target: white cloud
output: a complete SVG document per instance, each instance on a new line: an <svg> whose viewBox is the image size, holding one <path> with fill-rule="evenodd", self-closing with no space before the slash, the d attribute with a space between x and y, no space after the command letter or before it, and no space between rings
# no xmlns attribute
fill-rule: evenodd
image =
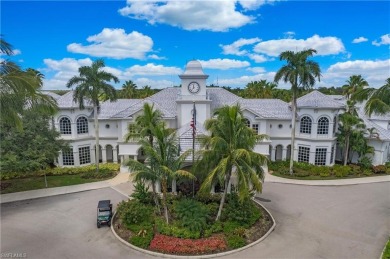
<svg viewBox="0 0 390 259"><path fill-rule="evenodd" d="M241 68L250 66L250 64L248 61L244 61L229 59L211 59L206 61L204 60L199 60L202 65L203 68L216 69L225 70L235 68Z"/></svg>
<svg viewBox="0 0 390 259"><path fill-rule="evenodd" d="M245 69L249 71L250 71L254 73L264 73L266 71L264 67L252 67Z"/></svg>
<svg viewBox="0 0 390 259"><path fill-rule="evenodd" d="M79 43L68 44L67 49L69 52L85 54L96 57L105 57L117 59L133 58L136 59L144 59L146 54L152 50L153 45L153 41L150 37L136 31L134 31L128 34L122 29L116 29L104 28L101 33L88 37L86 40L92 44L84 46Z"/></svg>
<svg viewBox="0 0 390 259"><path fill-rule="evenodd" d="M372 44L376 46L385 45L390 45L390 34L386 34L381 36L381 40L379 42L375 40L375 41L372 42Z"/></svg>
<svg viewBox="0 0 390 259"><path fill-rule="evenodd" d="M255 61L256 63L260 63L272 60L274 60L274 58L269 58L264 55L256 54L248 54L247 56L251 59Z"/></svg>
<svg viewBox="0 0 390 259"><path fill-rule="evenodd" d="M232 28L238 28L254 21L254 17L242 13L236 10L236 5L237 1L233 0L215 1L149 1L127 0L127 6L119 10L120 14L133 19L144 20L151 24L161 23L189 30L199 30L222 31L226 31ZM248 9L258 8L262 3L262 1L240 1L243 8Z"/></svg>
<svg viewBox="0 0 390 259"><path fill-rule="evenodd" d="M360 38L356 38L351 42L354 43L359 43L368 41L368 39L364 37L358 37Z"/></svg>
<svg viewBox="0 0 390 259"><path fill-rule="evenodd" d="M226 55L230 54L235 55L242 56L248 53L246 50L240 50L240 48L247 45L251 45L261 41L262 40L256 37L257 38L253 38L247 39L241 38L231 44L227 45L222 45L221 43L220 47L224 50L223 51L222 53Z"/></svg>
<svg viewBox="0 0 390 259"><path fill-rule="evenodd" d="M342 62L339 62L333 65L331 65L323 75L322 81L321 85L330 86L340 86L344 85L351 75L362 75L366 79L370 86L377 88L383 85L386 79L390 77L390 59L385 60L358 60Z"/></svg>
<svg viewBox="0 0 390 259"><path fill-rule="evenodd" d="M295 35L295 32L291 31L288 31L284 33L285 38L289 39L293 39Z"/></svg>
<svg viewBox="0 0 390 259"><path fill-rule="evenodd" d="M152 76L169 75L173 75L171 74L177 75L182 73L182 69L175 67L166 67L162 65L156 65L152 63L150 63L143 66L137 65L135 65L125 70L124 76L145 75Z"/></svg>
<svg viewBox="0 0 390 259"><path fill-rule="evenodd" d="M152 55L148 55L148 59L160 60L164 60L167 58L165 57L160 57L155 54L150 54Z"/></svg>
<svg viewBox="0 0 390 259"><path fill-rule="evenodd" d="M175 85L179 85L180 83L175 82L168 80L154 80L147 78L138 78L133 80L133 82L139 87L137 88L142 88L142 87L147 85L151 87L151 88L160 89L166 88L168 87L172 87Z"/></svg>
<svg viewBox="0 0 390 259"><path fill-rule="evenodd" d="M344 45L340 39L335 37L321 37L318 35L313 35L312 37L305 39L284 39L264 41L257 44L254 48L255 53L260 53L275 57L279 55L282 52L288 50L295 51L299 51L311 48L317 50L317 55L321 56L326 55L338 54L345 51Z"/></svg>

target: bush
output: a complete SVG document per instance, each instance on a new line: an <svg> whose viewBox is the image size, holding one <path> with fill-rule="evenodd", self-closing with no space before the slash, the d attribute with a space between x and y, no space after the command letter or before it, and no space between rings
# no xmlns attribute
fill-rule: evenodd
<svg viewBox="0 0 390 259"><path fill-rule="evenodd" d="M386 173L386 166L382 165L377 165L379 166L374 166L372 167L372 171L376 174L382 174Z"/></svg>
<svg viewBox="0 0 390 259"><path fill-rule="evenodd" d="M148 248L154 236L152 225L147 227L142 228L137 232L134 233L137 234L131 237L130 236L129 242L134 245L138 247L144 248Z"/></svg>
<svg viewBox="0 0 390 259"><path fill-rule="evenodd" d="M223 232L228 235L229 234L233 234L235 230L241 227L240 223L233 221L227 221L223 223Z"/></svg>
<svg viewBox="0 0 390 259"><path fill-rule="evenodd" d="M362 168L367 169L372 167L372 159L368 157L364 156L359 159L359 164Z"/></svg>
<svg viewBox="0 0 390 259"><path fill-rule="evenodd" d="M146 222L147 223L152 221L153 219L153 213L154 209L152 206L143 204L136 200L130 200L128 201L119 203L117 211L122 220L126 225L128 227L135 224L141 225L141 224Z"/></svg>
<svg viewBox="0 0 390 259"><path fill-rule="evenodd" d="M170 225L166 224L165 220L160 218L159 218L157 219L156 220L156 226L158 233L169 236L175 236L173 237L192 239L196 239L200 238L201 234L200 231L192 231L186 228L180 226L179 222L174 222Z"/></svg>
<svg viewBox="0 0 390 259"><path fill-rule="evenodd" d="M366 176L371 176L373 174L372 170L368 169L364 169L363 174Z"/></svg>
<svg viewBox="0 0 390 259"><path fill-rule="evenodd" d="M228 221L234 221L239 223L243 226L250 226L254 224L261 216L261 212L250 198L247 198L242 201L240 201L236 193L232 193L227 196L227 202L224 207L225 207L222 212L222 217Z"/></svg>
<svg viewBox="0 0 390 259"><path fill-rule="evenodd" d="M231 235L227 235L226 239L228 247L232 249L236 249L242 247L246 245L246 242L244 238L240 236L229 234Z"/></svg>
<svg viewBox="0 0 390 259"><path fill-rule="evenodd" d="M351 169L351 174L354 175L358 175L362 173L361 167L359 165L351 164L349 166Z"/></svg>
<svg viewBox="0 0 390 259"><path fill-rule="evenodd" d="M195 198L196 200L205 204L215 203L219 204L219 203L221 199L221 194L217 193L218 194L215 194L207 192L198 192L195 196Z"/></svg>
<svg viewBox="0 0 390 259"><path fill-rule="evenodd" d="M330 174L330 168L326 166L313 166L311 171L312 173L312 175L318 176L318 175L322 177L328 177Z"/></svg>
<svg viewBox="0 0 390 259"><path fill-rule="evenodd" d="M153 193L152 193L148 191L148 187L146 186L144 181L137 181L134 186L134 191L131 195L131 197L137 200L141 203L145 204L149 204L153 205L154 204L153 197Z"/></svg>
<svg viewBox="0 0 390 259"><path fill-rule="evenodd" d="M201 203L191 199L183 199L177 202L174 208L176 216L179 221L181 226L190 229L191 231L195 231L202 232L207 226L207 221L209 214L208 208Z"/></svg>
<svg viewBox="0 0 390 259"><path fill-rule="evenodd" d="M310 176L310 171L306 169L297 168L293 168L294 175L297 177L305 177Z"/></svg>
<svg viewBox="0 0 390 259"><path fill-rule="evenodd" d="M333 172L336 177L344 177L348 176L348 174L352 171L351 167L347 166L339 165L334 165L333 168Z"/></svg>

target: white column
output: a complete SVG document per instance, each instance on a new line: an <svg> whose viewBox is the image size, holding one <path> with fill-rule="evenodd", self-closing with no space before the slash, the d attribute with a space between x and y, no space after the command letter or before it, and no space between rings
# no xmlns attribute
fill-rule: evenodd
<svg viewBox="0 0 390 259"><path fill-rule="evenodd" d="M59 151L58 160L58 166L61 167L63 166L63 156L62 151Z"/></svg>
<svg viewBox="0 0 390 259"><path fill-rule="evenodd" d="M102 163L107 163L107 156L106 149L102 147Z"/></svg>
<svg viewBox="0 0 390 259"><path fill-rule="evenodd" d="M287 152L287 148L284 147L282 150L282 160L286 160Z"/></svg>
<svg viewBox="0 0 390 259"><path fill-rule="evenodd" d="M177 181L178 180L174 179L172 181L172 193L175 194L177 193Z"/></svg>
<svg viewBox="0 0 390 259"><path fill-rule="evenodd" d="M94 146L91 146L90 150L91 164L95 164L96 159L96 155ZM76 156L77 156L78 165L80 165L79 160L78 153L77 151L77 155L75 155L75 165L76 163Z"/></svg>
<svg viewBox="0 0 390 259"><path fill-rule="evenodd" d="M275 161L275 151L276 151L275 147L272 147L271 154L271 158L270 159L271 161Z"/></svg>
<svg viewBox="0 0 390 259"><path fill-rule="evenodd" d="M231 193L231 181L230 179L227 187L227 193Z"/></svg>
<svg viewBox="0 0 390 259"><path fill-rule="evenodd" d="M115 148L113 148L113 162L116 163L118 162L117 149Z"/></svg>
<svg viewBox="0 0 390 259"><path fill-rule="evenodd" d="M136 161L138 161L138 156L136 155L132 156L135 158L132 158Z"/></svg>

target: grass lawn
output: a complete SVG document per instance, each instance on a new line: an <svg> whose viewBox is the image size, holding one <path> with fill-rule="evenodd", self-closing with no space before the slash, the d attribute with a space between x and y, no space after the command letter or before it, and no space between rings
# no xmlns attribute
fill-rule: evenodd
<svg viewBox="0 0 390 259"><path fill-rule="evenodd" d="M44 175L40 177L32 177L28 178L18 179L5 180L1 181L1 194L17 192L32 190L45 188L45 182ZM81 178L81 175L62 175L58 176L47 176L47 180L48 188L54 187L67 186L86 183L101 181L112 178L110 177L99 179L89 179Z"/></svg>
<svg viewBox="0 0 390 259"><path fill-rule="evenodd" d="M344 177L337 177L333 175L328 176L326 177L310 175L308 176L299 176L291 175L281 174L277 172L272 172L271 174L279 177L291 179L306 180L337 180L344 179L363 178L369 177L384 176L388 174L373 174L369 176L363 175L357 176L359 175L351 175Z"/></svg>
<svg viewBox="0 0 390 259"><path fill-rule="evenodd" d="M382 256L382 259L390 259L390 238L386 245L385 249Z"/></svg>

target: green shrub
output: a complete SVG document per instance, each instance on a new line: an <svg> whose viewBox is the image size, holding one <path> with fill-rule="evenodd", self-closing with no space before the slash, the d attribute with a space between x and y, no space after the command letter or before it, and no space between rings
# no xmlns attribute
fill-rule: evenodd
<svg viewBox="0 0 390 259"><path fill-rule="evenodd" d="M241 201L239 199L237 193L232 193L227 196L227 201L222 212L222 217L228 221L234 221L239 223L244 226L250 226L254 224L261 216L261 212L250 198L247 198Z"/></svg>
<svg viewBox="0 0 390 259"><path fill-rule="evenodd" d="M362 168L367 169L372 167L372 159L366 156L364 156L359 159L359 164Z"/></svg>
<svg viewBox="0 0 390 259"><path fill-rule="evenodd" d="M229 235L227 235L226 239L228 246L232 249L236 249L242 247L246 245L246 242L244 238L243 237L231 234Z"/></svg>
<svg viewBox="0 0 390 259"><path fill-rule="evenodd" d="M317 176L326 177L330 175L330 168L326 166L313 166L311 170L311 174Z"/></svg>
<svg viewBox="0 0 390 259"><path fill-rule="evenodd" d="M138 247L144 248L148 248L154 236L152 225L148 227L142 228L131 237L130 236L129 242L134 245Z"/></svg>
<svg viewBox="0 0 390 259"><path fill-rule="evenodd" d="M289 167L289 161L283 160L285 161L273 161L268 163L268 169L276 172L281 173L282 170L290 168Z"/></svg>
<svg viewBox="0 0 390 259"><path fill-rule="evenodd" d="M189 229L192 231L197 231L202 232L207 226L207 221L209 214L208 208L203 204L192 199L183 199L178 201L174 208L176 216L179 221L181 226Z"/></svg>
<svg viewBox="0 0 390 259"><path fill-rule="evenodd" d="M373 165L372 170L375 174L381 174L386 173L386 166L384 165L376 165L378 166L374 166Z"/></svg>
<svg viewBox="0 0 390 259"><path fill-rule="evenodd" d="M134 185L134 191L131 195L131 197L135 199L144 204L149 204L153 205L154 203L153 199L153 195L148 189L148 185L147 187L144 181L137 181Z"/></svg>
<svg viewBox="0 0 390 259"><path fill-rule="evenodd" d="M386 162L385 165L387 168L390 168L390 161L388 162Z"/></svg>
<svg viewBox="0 0 390 259"><path fill-rule="evenodd" d="M362 173L361 167L359 165L351 164L348 166L352 169L351 170L350 174L354 175L358 175Z"/></svg>
<svg viewBox="0 0 390 259"><path fill-rule="evenodd" d="M294 162L294 168L297 168L302 169L307 171L311 171L311 170L314 166L311 164L303 162Z"/></svg>
<svg viewBox="0 0 390 259"><path fill-rule="evenodd" d="M143 204L136 200L130 200L126 202L121 202L118 206L118 210L119 215L124 223L128 226L135 224L141 225L142 223L147 222L151 222L153 218L153 213L154 209L152 206Z"/></svg>
<svg viewBox="0 0 390 259"><path fill-rule="evenodd" d="M371 176L373 174L372 170L368 169L364 169L363 172L364 175L367 176Z"/></svg>
<svg viewBox="0 0 390 259"><path fill-rule="evenodd" d="M390 174L390 168L387 168L386 170L386 174Z"/></svg>
<svg viewBox="0 0 390 259"><path fill-rule="evenodd" d="M240 223L239 222L231 221L227 221L223 223L223 232L226 234L233 234L235 230L241 227Z"/></svg>
<svg viewBox="0 0 390 259"><path fill-rule="evenodd" d="M165 220L160 218L156 219L156 225L157 231L161 234L169 236L172 236L180 238L198 239L201 235L200 231L192 231L187 228L182 227L181 228L180 223L176 222L171 223L171 225L166 224Z"/></svg>
<svg viewBox="0 0 390 259"><path fill-rule="evenodd" d="M215 203L219 204L219 203L221 199L221 194L217 193L218 194L215 194L207 192L198 192L195 196L195 198L196 200L205 204Z"/></svg>
<svg viewBox="0 0 390 259"><path fill-rule="evenodd" d="M348 174L352 171L351 167L347 166L339 165L334 165L333 168L333 172L336 177L344 177L348 176Z"/></svg>
<svg viewBox="0 0 390 259"><path fill-rule="evenodd" d="M293 168L294 175L298 177L305 177L310 176L310 171L306 169L298 168Z"/></svg>

